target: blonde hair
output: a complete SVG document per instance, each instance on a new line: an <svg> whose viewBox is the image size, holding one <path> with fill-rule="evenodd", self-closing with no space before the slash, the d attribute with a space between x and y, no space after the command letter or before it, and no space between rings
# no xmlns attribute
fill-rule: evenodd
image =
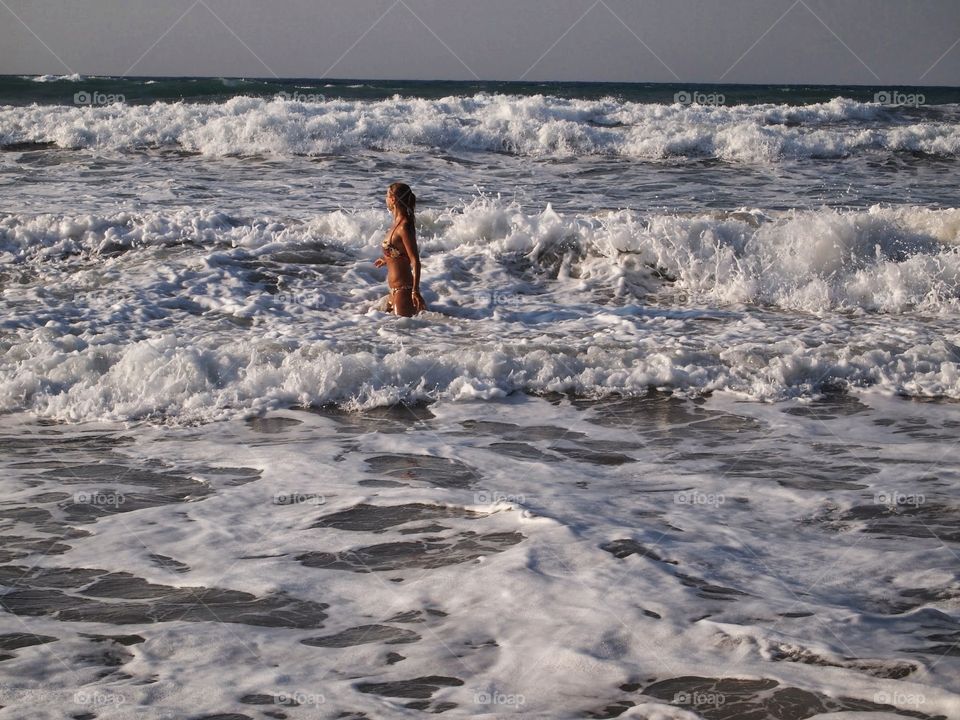
<svg viewBox="0 0 960 720"><path fill-rule="evenodd" d="M389 185L388 192L398 205L402 213L408 221L413 222L415 218L416 197L411 188L405 183L397 182Z"/></svg>

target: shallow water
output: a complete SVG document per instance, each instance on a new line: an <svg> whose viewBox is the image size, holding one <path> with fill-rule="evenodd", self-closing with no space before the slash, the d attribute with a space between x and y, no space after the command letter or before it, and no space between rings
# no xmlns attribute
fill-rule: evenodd
<svg viewBox="0 0 960 720"><path fill-rule="evenodd" d="M452 716L615 717L655 704L663 716L807 718L828 711L884 711L910 717L951 717L958 711L956 554L960 535L955 405L846 395L776 405L669 398L590 400L560 395L347 413L331 408L276 412L261 418L179 429L151 425L51 424L12 414L3 420L4 534L3 669L9 680L0 703L54 718L70 708L104 717L199 717L222 712L257 718L269 705L291 717L376 717L416 708Z"/></svg>

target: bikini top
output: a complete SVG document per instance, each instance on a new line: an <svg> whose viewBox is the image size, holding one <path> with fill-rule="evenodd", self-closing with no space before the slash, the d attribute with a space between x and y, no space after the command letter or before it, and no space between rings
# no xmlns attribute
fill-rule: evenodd
<svg viewBox="0 0 960 720"><path fill-rule="evenodd" d="M382 241L381 246L386 257L393 259L401 258L406 256L405 250L397 247L392 244L392 242L394 235L404 221L402 218L393 227L389 235Z"/></svg>

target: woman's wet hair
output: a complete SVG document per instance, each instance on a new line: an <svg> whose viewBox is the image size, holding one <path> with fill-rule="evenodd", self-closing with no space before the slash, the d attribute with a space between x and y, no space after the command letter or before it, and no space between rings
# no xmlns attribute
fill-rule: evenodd
<svg viewBox="0 0 960 720"><path fill-rule="evenodd" d="M412 190L407 184L398 182L390 185L388 191L397 204L401 211L408 220L413 221L415 214L416 197Z"/></svg>

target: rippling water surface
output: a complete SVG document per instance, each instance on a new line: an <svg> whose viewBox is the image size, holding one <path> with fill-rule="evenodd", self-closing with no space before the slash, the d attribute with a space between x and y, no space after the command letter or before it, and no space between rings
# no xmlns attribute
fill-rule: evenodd
<svg viewBox="0 0 960 720"><path fill-rule="evenodd" d="M0 561L0 717L109 718L478 716L692 718L960 717L957 406L960 395L960 215L956 187L960 132L956 90L921 88L922 102L894 107L889 89L417 83L10 77L0 79L0 456L4 491ZM388 224L383 191L395 179L414 185L428 314L402 320L377 311L386 283L373 264Z"/></svg>

